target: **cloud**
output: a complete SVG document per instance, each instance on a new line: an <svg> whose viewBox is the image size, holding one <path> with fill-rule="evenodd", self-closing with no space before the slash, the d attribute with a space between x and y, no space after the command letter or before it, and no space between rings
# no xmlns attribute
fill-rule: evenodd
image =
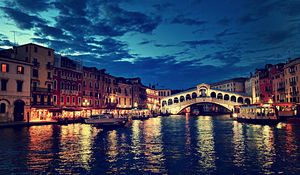
<svg viewBox="0 0 300 175"><path fill-rule="evenodd" d="M30 15L21 11L22 10L16 9L15 9L7 7L0 7L0 9L4 11L6 14L7 18L9 18L13 20L20 29L31 29L36 25L42 23L46 23L44 22L46 21L39 17L34 15Z"/></svg>
<svg viewBox="0 0 300 175"><path fill-rule="evenodd" d="M221 32L216 34L216 37L222 37L226 36L235 35L239 33L237 32L230 32L229 33L230 29L225 29Z"/></svg>
<svg viewBox="0 0 300 175"><path fill-rule="evenodd" d="M222 42L218 40L193 40L189 41L182 41L182 43L186 44L193 48L198 47L196 46L211 45L217 45L222 44Z"/></svg>
<svg viewBox="0 0 300 175"><path fill-rule="evenodd" d="M203 25L207 23L207 21L195 19L189 18L187 18L182 15L177 15L171 22L171 23L176 24L194 25Z"/></svg>
<svg viewBox="0 0 300 175"><path fill-rule="evenodd" d="M51 5L44 0L15 0L16 4L21 8L24 10L26 10L34 13L39 11L43 11L47 10L50 6Z"/></svg>
<svg viewBox="0 0 300 175"><path fill-rule="evenodd" d="M246 24L260 20L261 18L257 16L254 14L249 13L247 14L246 14L242 16L238 19L239 23L243 25Z"/></svg>

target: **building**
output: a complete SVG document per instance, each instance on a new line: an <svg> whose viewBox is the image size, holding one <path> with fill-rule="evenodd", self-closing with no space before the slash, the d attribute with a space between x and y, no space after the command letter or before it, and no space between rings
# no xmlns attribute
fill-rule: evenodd
<svg viewBox="0 0 300 175"><path fill-rule="evenodd" d="M142 84L140 78L129 78L128 80L132 85L132 99L133 107L139 109L147 109L147 95L146 91L147 87Z"/></svg>
<svg viewBox="0 0 300 175"><path fill-rule="evenodd" d="M282 63L278 64L276 64L272 69L271 73L272 81L272 86L273 102L279 103L282 102L286 102L285 82L284 69L284 64Z"/></svg>
<svg viewBox="0 0 300 175"><path fill-rule="evenodd" d="M294 102L299 103L300 101L300 93L299 95L300 84L299 79L298 81L300 74L300 58L295 58L297 59L289 60L284 67L284 72L285 86L286 102Z"/></svg>
<svg viewBox="0 0 300 175"><path fill-rule="evenodd" d="M1 89L0 90L0 122L4 122L23 121L28 120L30 115L30 82L31 64L25 61L18 60L10 58L0 57L0 81L1 79L0 85Z"/></svg>
<svg viewBox="0 0 300 175"><path fill-rule="evenodd" d="M158 113L156 112L158 112L160 107L159 98L159 91L151 88L147 88L146 90L147 98L147 107L150 111Z"/></svg>
<svg viewBox="0 0 300 175"><path fill-rule="evenodd" d="M117 80L118 88L117 93L117 97L118 101L117 106L118 109L127 109L129 110L133 108L132 101L132 86L130 82L128 82L128 80L122 77L119 77L115 80Z"/></svg>
<svg viewBox="0 0 300 175"><path fill-rule="evenodd" d="M11 49L4 50L0 51L0 55L4 55L9 57L13 59L23 61L32 64L30 76L31 80L31 120L46 120L52 118L51 114L48 109L53 107L52 98L53 77L54 59L54 50L50 48L45 47L32 43L23 45L15 46Z"/></svg>
<svg viewBox="0 0 300 175"><path fill-rule="evenodd" d="M67 107L71 107L75 108L77 107L81 107L82 101L82 76L83 78L82 69L82 65L81 63L59 55L58 54L55 58L55 62L54 67L55 69L53 79L54 77L53 84L53 102L54 106L66 108Z"/></svg>
<svg viewBox="0 0 300 175"><path fill-rule="evenodd" d="M220 90L232 92L245 93L245 81L248 79L246 78L241 77L239 78L235 78L218 82L214 83L211 84L211 88Z"/></svg>

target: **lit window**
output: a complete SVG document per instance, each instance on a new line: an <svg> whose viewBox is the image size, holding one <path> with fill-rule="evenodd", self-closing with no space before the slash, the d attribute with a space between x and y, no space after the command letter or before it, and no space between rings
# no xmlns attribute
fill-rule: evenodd
<svg viewBox="0 0 300 175"><path fill-rule="evenodd" d="M17 74L24 74L24 67L22 66L17 66Z"/></svg>
<svg viewBox="0 0 300 175"><path fill-rule="evenodd" d="M9 72L9 65L4 63L2 63L1 66L1 72L5 73L8 72Z"/></svg>

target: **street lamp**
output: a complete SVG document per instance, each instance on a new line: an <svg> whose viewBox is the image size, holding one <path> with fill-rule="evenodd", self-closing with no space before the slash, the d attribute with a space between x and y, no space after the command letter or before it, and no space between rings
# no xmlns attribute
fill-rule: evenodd
<svg viewBox="0 0 300 175"><path fill-rule="evenodd" d="M85 99L83 103L83 106L89 106L89 103L87 99Z"/></svg>
<svg viewBox="0 0 300 175"><path fill-rule="evenodd" d="M134 108L137 108L138 106L137 102L134 103Z"/></svg>

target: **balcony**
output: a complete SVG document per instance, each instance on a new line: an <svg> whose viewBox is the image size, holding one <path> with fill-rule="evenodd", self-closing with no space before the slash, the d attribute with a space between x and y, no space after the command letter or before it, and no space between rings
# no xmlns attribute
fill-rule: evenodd
<svg viewBox="0 0 300 175"><path fill-rule="evenodd" d="M44 88L36 87L32 87L32 91L35 92L47 93L51 93L54 91L52 89Z"/></svg>

